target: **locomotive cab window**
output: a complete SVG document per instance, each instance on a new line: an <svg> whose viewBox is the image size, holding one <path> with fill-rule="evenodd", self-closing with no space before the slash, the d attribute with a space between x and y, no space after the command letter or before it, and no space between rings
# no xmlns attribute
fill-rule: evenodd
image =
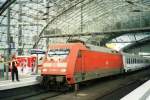
<svg viewBox="0 0 150 100"><path fill-rule="evenodd" d="M50 49L48 52L48 56L51 57L57 57L66 58L69 54L70 50L68 49Z"/></svg>

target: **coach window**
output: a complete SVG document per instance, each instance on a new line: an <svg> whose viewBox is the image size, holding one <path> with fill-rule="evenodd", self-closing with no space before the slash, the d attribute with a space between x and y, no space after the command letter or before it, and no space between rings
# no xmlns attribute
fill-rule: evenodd
<svg viewBox="0 0 150 100"><path fill-rule="evenodd" d="M128 57L128 64L130 64L130 59Z"/></svg>
<svg viewBox="0 0 150 100"><path fill-rule="evenodd" d="M127 64L131 63L130 62L128 57L127 60Z"/></svg>
<svg viewBox="0 0 150 100"><path fill-rule="evenodd" d="M135 59L135 63L137 63L137 59Z"/></svg>
<svg viewBox="0 0 150 100"><path fill-rule="evenodd" d="M128 57L128 62L126 63L130 64L130 59Z"/></svg>
<svg viewBox="0 0 150 100"><path fill-rule="evenodd" d="M132 58L132 64L134 64L134 58Z"/></svg>
<svg viewBox="0 0 150 100"><path fill-rule="evenodd" d="M132 64L134 64L134 58L132 58Z"/></svg>
<svg viewBox="0 0 150 100"><path fill-rule="evenodd" d="M128 65L130 62L128 57L128 59Z"/></svg>

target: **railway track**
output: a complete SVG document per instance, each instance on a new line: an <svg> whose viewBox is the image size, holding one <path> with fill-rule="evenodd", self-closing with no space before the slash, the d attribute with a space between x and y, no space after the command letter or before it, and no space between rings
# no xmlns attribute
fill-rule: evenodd
<svg viewBox="0 0 150 100"><path fill-rule="evenodd" d="M38 94L25 97L22 97L14 99L15 100L44 100L52 98L63 94L62 92L44 92L46 93L42 93Z"/></svg>
<svg viewBox="0 0 150 100"><path fill-rule="evenodd" d="M90 84L86 86L80 86L80 90L78 91L76 95L75 94L70 92L65 95L61 95L53 98L51 99L46 99L49 100L118 100L127 94L132 91L139 86L145 82L150 79L150 68L148 68L143 70L134 72L133 73L129 73L125 75L124 74L108 77L102 78L98 80L97 80Z"/></svg>
<svg viewBox="0 0 150 100"><path fill-rule="evenodd" d="M116 88L111 90L111 89L104 94L99 97L96 99L94 100L112 100L113 97L113 100L118 100L123 97L126 92L128 95L129 91L132 92L129 90L133 90L137 87L141 85L148 80L144 80L138 79L136 80L134 80L129 82L125 84L121 84ZM149 77L148 79L150 79ZM122 92L123 91L125 92Z"/></svg>
<svg viewBox="0 0 150 100"><path fill-rule="evenodd" d="M78 91L77 96L81 93L87 93L87 91L91 94L93 95L94 93L95 97L92 97L92 100L112 100L112 98L115 93L117 97L118 98L114 98L113 100L117 100L134 89L149 79L150 79L150 68L147 68L147 69L140 71L135 72L124 75L125 74L117 75L109 77L102 78L95 81L91 84L80 86L80 90ZM11 96L4 98L0 98L0 100L63 100L62 97L68 98L67 97L67 95L72 95L71 97L75 96L73 91L65 92L66 93L64 96L64 92L55 92L47 90L40 89L36 89L34 90L30 89L30 93L28 90L28 93L19 94L19 96L16 92L16 95ZM128 92L121 94L122 93L122 92L124 88L130 89L130 91L126 91ZM83 98L83 100L91 100L91 98ZM97 91L97 94L95 96L94 92L95 91ZM120 94L120 96L116 94ZM95 90L98 89L99 87L99 90ZM74 100L78 100L78 97L77 99ZM37 87L35 88L40 88L38 87ZM72 99L70 98L69 98L67 99ZM89 92L92 91L91 93Z"/></svg>
<svg viewBox="0 0 150 100"><path fill-rule="evenodd" d="M147 68L141 71L141 72L139 71L131 73L128 74L124 76L125 75L120 75L122 76L120 77L125 79L126 76L126 81L120 80L123 81L119 84L117 85L119 86L113 89L111 89L104 94L103 94L94 100L112 100L113 97L113 100L118 100L124 96L129 93L136 88L141 85L145 82L149 80L150 78L150 72L149 74L150 68Z"/></svg>
<svg viewBox="0 0 150 100"><path fill-rule="evenodd" d="M17 94L14 96L9 97L9 96L5 98L1 98L0 100L44 100L58 96L64 94L63 92L54 92L47 90L44 91L43 89L42 91L32 92L31 90L31 93L18 95Z"/></svg>

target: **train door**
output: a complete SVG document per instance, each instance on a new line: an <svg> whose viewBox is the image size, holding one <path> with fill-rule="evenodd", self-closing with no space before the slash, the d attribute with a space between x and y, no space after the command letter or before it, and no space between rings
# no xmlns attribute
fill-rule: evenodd
<svg viewBox="0 0 150 100"><path fill-rule="evenodd" d="M84 56L80 51L81 63L81 74L82 80L85 80L85 76L86 78L85 74L86 75L84 63Z"/></svg>
<svg viewBox="0 0 150 100"><path fill-rule="evenodd" d="M86 79L85 78L84 64L84 59L81 51L78 51L78 53L76 61L75 70L75 74L76 82L81 82Z"/></svg>

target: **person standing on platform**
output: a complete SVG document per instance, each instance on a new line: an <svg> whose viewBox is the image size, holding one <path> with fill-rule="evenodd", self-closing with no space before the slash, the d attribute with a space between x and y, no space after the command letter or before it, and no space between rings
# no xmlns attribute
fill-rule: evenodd
<svg viewBox="0 0 150 100"><path fill-rule="evenodd" d="M14 77L16 74L16 80L19 81L18 73L17 64L16 56L14 54L12 57L11 66L10 64L11 70L12 82L14 82Z"/></svg>

